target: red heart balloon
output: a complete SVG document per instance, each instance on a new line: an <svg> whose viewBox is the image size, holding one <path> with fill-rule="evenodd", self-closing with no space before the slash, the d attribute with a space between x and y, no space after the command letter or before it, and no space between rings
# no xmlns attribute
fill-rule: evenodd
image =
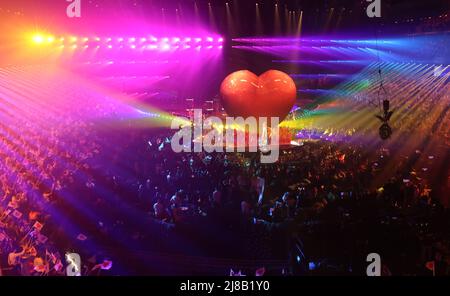
<svg viewBox="0 0 450 296"><path fill-rule="evenodd" d="M245 118L250 116L259 117L279 117L280 122L285 118L292 108L295 102L297 92L295 83L289 75L280 71L274 70L270 70L258 76L247 70L241 70L233 73L226 77L222 83L220 91L223 105L228 115L234 117L241 116Z"/></svg>

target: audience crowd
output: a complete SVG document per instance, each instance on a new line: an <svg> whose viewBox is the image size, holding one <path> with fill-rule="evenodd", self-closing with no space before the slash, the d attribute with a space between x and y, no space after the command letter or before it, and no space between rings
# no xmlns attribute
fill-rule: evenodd
<svg viewBox="0 0 450 296"><path fill-rule="evenodd" d="M433 188L429 188L425 172L412 172L400 167L387 183L380 185L374 182L392 160L388 150L366 151L363 146L323 141L304 142L301 146L282 150L279 162L275 164L260 164L258 154L186 153L176 154L171 150L168 131L118 130L90 130L88 124L69 120L67 125L45 131L29 129L19 135L4 126L2 138L1 191L1 222L0 226L1 266L4 274L41 275L65 275L65 253L77 252L85 259L82 274L123 273L133 274L171 272L145 261L145 254L172 254L181 256L173 269L187 256L261 261L270 260L286 261L285 268L271 271L276 274L335 273L364 274L365 255L377 249L386 260L386 269L395 274L426 274L426 262L434 262L437 274L448 274L449 211L441 206ZM132 253L141 254L139 258L126 262ZM64 130L65 137L57 137Z"/></svg>

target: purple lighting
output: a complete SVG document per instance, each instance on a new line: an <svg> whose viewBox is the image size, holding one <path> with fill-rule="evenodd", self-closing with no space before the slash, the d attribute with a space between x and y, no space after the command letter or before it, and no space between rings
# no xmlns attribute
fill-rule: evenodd
<svg viewBox="0 0 450 296"><path fill-rule="evenodd" d="M201 36L183 36L175 35L175 37L168 36L162 37L157 37L154 35L144 35L132 37L128 36L105 37L101 36L91 37L68 36L55 38L56 42L48 42L40 46L52 47L51 46L56 44L56 48L64 48L60 45L68 45L63 41L68 39L67 43L71 44L70 48L74 49L79 48L79 49L96 48L111 49L115 48L120 49L126 48L133 49L140 49L140 53L146 52L154 50L165 52L170 52L185 51L190 49L199 51L200 49L209 50L214 48L219 49L223 49L222 43L224 42L223 37L211 35ZM122 46L123 42L127 42L128 46Z"/></svg>

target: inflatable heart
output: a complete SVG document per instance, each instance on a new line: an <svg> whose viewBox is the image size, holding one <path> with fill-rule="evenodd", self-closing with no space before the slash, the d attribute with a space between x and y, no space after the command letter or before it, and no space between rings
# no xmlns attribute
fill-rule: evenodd
<svg viewBox="0 0 450 296"><path fill-rule="evenodd" d="M250 71L242 70L233 73L226 77L222 83L220 91L223 105L228 115L234 117L241 116L245 118L250 116L259 117L279 117L280 122L285 118L294 105L296 97L296 86L293 80L286 74L280 71L274 70L270 70L264 73L259 77Z"/></svg>

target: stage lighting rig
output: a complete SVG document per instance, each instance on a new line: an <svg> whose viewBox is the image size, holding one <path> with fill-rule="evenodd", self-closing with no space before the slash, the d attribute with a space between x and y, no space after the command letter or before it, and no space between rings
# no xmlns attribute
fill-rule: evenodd
<svg viewBox="0 0 450 296"><path fill-rule="evenodd" d="M382 114L380 115L376 115L376 116L382 123L381 127L379 129L379 133L380 137L382 140L386 140L390 138L392 134L392 129L389 124L389 121L392 116L394 111L390 111L390 102L388 99L384 99L386 100L383 100L383 107ZM384 87L382 78L381 69L379 69L380 83L380 87L378 92L378 96L379 106L380 104L380 96L382 90L387 98L387 93L386 89Z"/></svg>
<svg viewBox="0 0 450 296"><path fill-rule="evenodd" d="M393 115L393 111L390 111L390 101L388 100L384 100L383 103L383 114L381 115L376 115L377 118L381 120L382 124L380 128L379 129L379 134L381 138L381 139L386 140L390 138L392 134L392 130L390 126L389 125L389 121L392 115Z"/></svg>

